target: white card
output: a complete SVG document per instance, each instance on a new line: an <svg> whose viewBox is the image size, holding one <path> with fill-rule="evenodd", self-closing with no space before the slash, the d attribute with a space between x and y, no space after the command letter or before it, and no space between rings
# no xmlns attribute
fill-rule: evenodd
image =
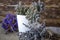
<svg viewBox="0 0 60 40"><path fill-rule="evenodd" d="M26 16L22 15L17 15L17 16L18 28L19 32L25 32L31 30L24 25L23 24L23 23L27 25L28 25L28 19L27 21Z"/></svg>

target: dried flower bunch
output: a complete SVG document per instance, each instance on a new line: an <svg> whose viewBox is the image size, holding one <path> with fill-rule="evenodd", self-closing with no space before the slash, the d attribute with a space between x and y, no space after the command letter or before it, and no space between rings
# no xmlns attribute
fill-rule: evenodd
<svg viewBox="0 0 60 40"><path fill-rule="evenodd" d="M44 10L44 6L43 2L40 2L40 0L38 2L34 2L36 1L32 2L31 6L27 7L24 7L24 5L21 5L21 1L20 4L20 8L18 12L19 15L23 15L22 11L20 10L27 10L25 11L24 11L24 15L25 13L27 20L28 18L28 23L29 25L23 23L23 25L26 25L24 26L30 29L30 31L23 32L19 32L19 40L43 40L47 39L50 40L54 40L52 39L59 40L55 38L54 37L54 33L51 32L51 35L49 30L49 32L46 30L45 19L40 25L39 20L39 19L41 15L40 15L43 10ZM23 8L25 9L20 9ZM18 6L19 6L19 5L18 4Z"/></svg>

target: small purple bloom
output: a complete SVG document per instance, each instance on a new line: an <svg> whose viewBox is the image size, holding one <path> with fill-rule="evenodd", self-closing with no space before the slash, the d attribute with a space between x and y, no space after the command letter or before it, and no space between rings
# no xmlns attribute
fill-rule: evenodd
<svg viewBox="0 0 60 40"><path fill-rule="evenodd" d="M18 30L18 26L17 26L17 18L16 18L16 15L13 15L13 14L7 14L4 20L3 18L2 26L6 30L9 29L10 30L13 31L13 30L15 31ZM12 29L9 29L11 27ZM10 26L7 26L10 25ZM12 30L12 29L14 29Z"/></svg>

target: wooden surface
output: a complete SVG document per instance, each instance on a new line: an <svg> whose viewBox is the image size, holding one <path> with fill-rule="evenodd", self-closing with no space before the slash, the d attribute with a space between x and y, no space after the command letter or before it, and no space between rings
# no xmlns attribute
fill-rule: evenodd
<svg viewBox="0 0 60 40"><path fill-rule="evenodd" d="M60 25L60 0L43 0L45 5L45 10L41 17L44 19L46 19L46 25L51 25L55 26ZM0 6L0 13L1 11L0 16L6 16L6 13L4 11L8 12L6 11L10 10L8 11L14 11L14 8L5 6ZM22 1L23 3L27 3L28 4L32 2L32 0L27 0L29 1L23 0ZM0 0L0 2L4 3L3 0ZM14 1L11 1L7 3L6 1L7 4L12 2ZM15 0L15 1L16 1L17 0Z"/></svg>
<svg viewBox="0 0 60 40"><path fill-rule="evenodd" d="M49 26L58 26L59 28L60 24L60 19L46 19L46 25Z"/></svg>
<svg viewBox="0 0 60 40"><path fill-rule="evenodd" d="M44 0L45 8L45 10L43 14L42 15L43 19L46 19L46 25L49 26L60 26L60 0Z"/></svg>

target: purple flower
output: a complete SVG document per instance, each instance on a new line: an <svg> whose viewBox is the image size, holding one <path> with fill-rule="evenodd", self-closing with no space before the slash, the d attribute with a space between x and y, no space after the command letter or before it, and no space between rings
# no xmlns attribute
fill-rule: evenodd
<svg viewBox="0 0 60 40"><path fill-rule="evenodd" d="M9 29L10 30L12 31L14 30L15 31L18 30L18 26L17 26L17 18L16 18L16 15L13 15L13 14L8 14L6 15L5 19L3 19L2 26L5 30ZM11 27L12 29L9 29ZM8 25L10 25L8 26ZM12 30L12 29L14 29Z"/></svg>

